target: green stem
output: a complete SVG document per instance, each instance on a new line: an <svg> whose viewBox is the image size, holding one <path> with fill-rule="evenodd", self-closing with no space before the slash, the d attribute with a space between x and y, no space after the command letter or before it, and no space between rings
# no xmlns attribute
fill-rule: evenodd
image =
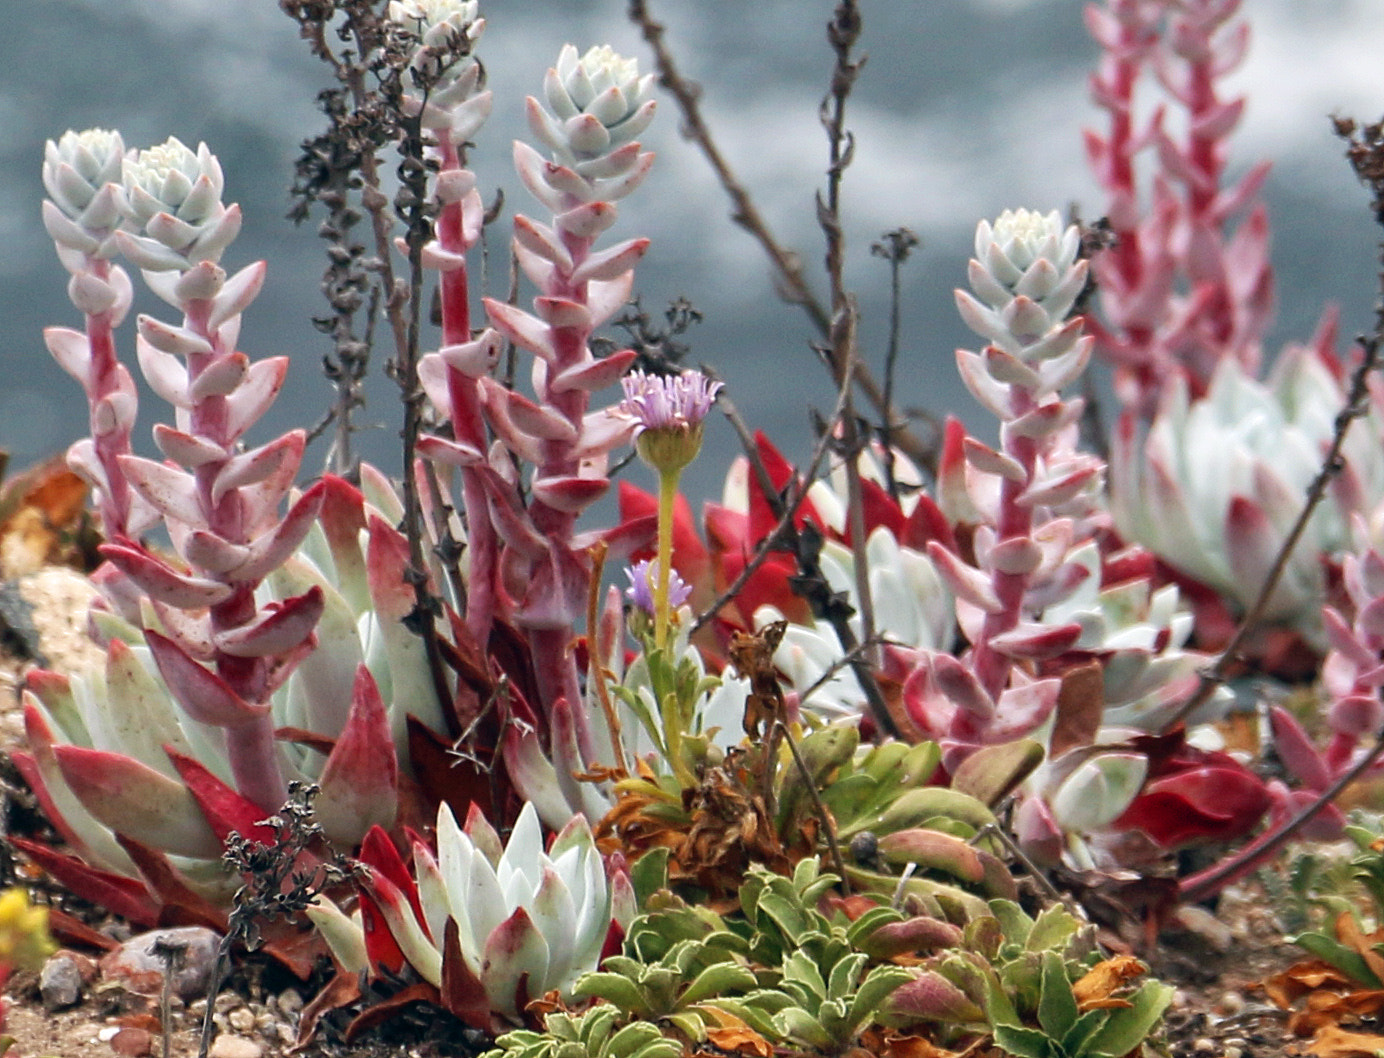
<svg viewBox="0 0 1384 1058"><path fill-rule="evenodd" d="M661 650L667 646L671 621L670 604L670 590L672 566L674 503L677 495L681 469L660 469L659 474L658 536L657 545L657 578L654 588L655 618L655 648Z"/></svg>

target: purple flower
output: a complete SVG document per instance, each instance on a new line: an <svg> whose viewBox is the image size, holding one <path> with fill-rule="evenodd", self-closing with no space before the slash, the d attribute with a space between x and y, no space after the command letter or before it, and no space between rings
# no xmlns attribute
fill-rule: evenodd
<svg viewBox="0 0 1384 1058"><path fill-rule="evenodd" d="M621 379L626 396L619 409L637 420L639 431L654 430L684 429L698 425L706 418L723 383L708 379L701 371L689 370L675 376L651 375L635 369Z"/></svg>
<svg viewBox="0 0 1384 1058"><path fill-rule="evenodd" d="M709 379L699 371L689 370L677 376L649 375L636 369L621 379L626 396L617 413L633 418L636 424L636 448L642 459L661 474L670 472L675 476L695 459L701 447L703 423L722 385Z"/></svg>
<svg viewBox="0 0 1384 1058"><path fill-rule="evenodd" d="M654 592L658 574L658 560L641 560L625 570L626 576L631 580L631 585L624 594L633 605L651 616L655 614ZM675 569L670 572L669 587L669 601L674 610L684 604L691 595L692 588L682 580Z"/></svg>

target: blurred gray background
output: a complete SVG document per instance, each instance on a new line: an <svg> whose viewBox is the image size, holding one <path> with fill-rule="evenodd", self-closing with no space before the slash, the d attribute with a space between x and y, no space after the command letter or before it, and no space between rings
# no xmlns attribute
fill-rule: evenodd
<svg viewBox="0 0 1384 1058"><path fill-rule="evenodd" d="M288 353L295 359L287 388L254 439L318 419L331 397L318 365L326 343L308 321L325 308L317 289L324 260L313 222L297 230L283 217L298 143L323 125L312 100L329 79L272 0L5 0L9 33L0 90L0 441L16 468L61 450L86 428L81 392L48 357L39 334L45 324L81 325L64 294L65 277L39 220L42 143L69 128L117 127L129 146L146 146L172 136L212 146L227 173L227 200L243 205L246 227L222 262L233 269L260 257L271 264L266 290L246 314L240 347L253 357ZM864 0L866 68L848 111L858 148L842 199L850 248L849 280L861 299L863 353L878 372L886 340L888 272L868 247L888 229L908 225L924 242L905 269L899 401L962 414L983 437L994 433L955 378L953 349L973 343L952 309L952 288L963 282L975 221L1016 206L1101 214L1104 200L1085 170L1079 130L1101 122L1084 84L1098 54L1083 27L1079 0ZM1230 84L1251 99L1232 157L1236 173L1265 156L1275 161L1265 194L1272 214L1279 308L1268 350L1309 335L1325 302L1339 302L1347 336L1369 326L1376 293L1376 229L1326 119L1334 111L1372 120L1384 112L1384 4L1376 0L1247 0L1254 35L1249 58ZM797 458L810 449L807 407L829 408L833 393L807 345L813 335L800 311L777 300L759 249L728 220L727 204L704 160L680 136L671 99L643 140L660 158L644 188L624 202L612 239L647 234L654 244L635 282L646 308L658 312L675 297L688 297L706 318L691 334L691 362L714 365L747 418ZM684 72L704 85L704 109L727 156L782 239L802 253L820 290L822 244L811 201L822 181L827 147L815 114L832 62L822 36L831 0L654 0ZM507 211L538 212L509 169L509 142L525 133L521 109L564 43L607 43L652 65L619 0L488 1L482 55L496 96L496 114L480 133L473 161L487 199L503 184ZM399 410L378 363L361 442L369 459L397 470ZM735 440L718 421L686 489L694 500L715 497ZM147 394L142 401L138 444L167 410ZM136 308L166 316L171 310L143 293ZM326 444L317 442L304 469L319 468ZM133 329L126 326L121 349L133 364Z"/></svg>

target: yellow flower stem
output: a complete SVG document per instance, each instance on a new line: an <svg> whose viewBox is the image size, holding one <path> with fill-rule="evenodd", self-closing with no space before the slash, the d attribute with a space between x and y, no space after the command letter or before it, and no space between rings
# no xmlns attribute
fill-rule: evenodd
<svg viewBox="0 0 1384 1058"><path fill-rule="evenodd" d="M672 567L674 503L677 495L681 469L659 469L658 535L657 544L657 578L654 588L655 618L655 648L661 650L667 646L671 621L670 604L670 588Z"/></svg>

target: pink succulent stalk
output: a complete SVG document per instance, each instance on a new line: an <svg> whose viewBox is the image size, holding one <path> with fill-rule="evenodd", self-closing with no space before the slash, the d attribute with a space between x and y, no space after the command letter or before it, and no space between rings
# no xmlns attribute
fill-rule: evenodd
<svg viewBox="0 0 1384 1058"><path fill-rule="evenodd" d="M1264 208L1255 201L1269 167L1263 162L1234 184L1224 187L1228 139L1242 115L1244 98L1223 99L1217 84L1241 62L1248 42L1248 24L1235 18L1240 0L1110 0L1086 7L1087 27L1105 52L1101 67L1091 80L1093 97L1111 115L1108 134L1086 133L1088 160L1109 195L1107 210L1116 245L1093 260L1106 323L1095 326L1099 350L1116 365L1116 392L1136 417L1151 418L1168 379L1181 374L1194 397L1203 393L1218 363L1228 356L1253 375L1261 359L1260 343L1272 306L1272 271L1268 261L1268 224ZM1143 128L1135 120L1135 92L1143 71L1151 65L1171 104L1184 112L1186 132L1180 141L1168 129L1166 102L1158 107ZM1136 155L1152 147L1158 165L1142 214ZM1232 230L1232 221L1249 207L1249 215Z"/></svg>
<svg viewBox="0 0 1384 1058"><path fill-rule="evenodd" d="M224 728L229 761L239 790L266 811L277 810L289 794L278 758L269 698L314 645L313 631L324 605L320 588L260 608L253 597L258 583L287 560L308 532L322 505L322 484L299 497L282 518L278 512L293 484L306 441L298 429L256 448L243 451L238 441L271 405L287 372L286 356L255 362L234 348L242 313L262 288L266 268L261 261L228 278L216 262L239 229L239 208L221 205L222 175L216 159L203 144L196 154L173 139L126 162L126 209L146 234L116 233L122 253L145 269L145 280L160 297L184 311L183 323L176 327L146 316L139 319L139 362L150 387L177 408L176 426L156 425L153 435L167 462L122 454L118 463L133 487L162 517L185 568L179 568L129 538L119 538L101 548L106 558L147 594L163 630L146 629L145 636L163 679L182 708L197 720Z"/></svg>
<svg viewBox="0 0 1384 1058"><path fill-rule="evenodd" d="M420 30L419 64L426 62L430 49L459 43L456 38L465 37L465 54L439 73L435 83L409 101L420 109L424 126L435 136L434 155L438 165L433 191L441 207L435 225L435 238L424 251L424 263L440 273L441 348L421 358L419 372L429 396L451 424L451 437L429 436L419 439L418 452L439 462L460 467L463 505L468 515L467 538L469 572L465 621L480 647L485 647L496 610L498 541L488 515L485 490L477 464L483 460L488 441L477 380L494 366L500 343L492 331L472 336L467 255L482 235L484 207L472 173L464 164L467 145L491 112L491 92L481 90L482 70L470 53L485 27L474 2L420 4L415 0L394 0L389 9L390 18Z"/></svg>
<svg viewBox="0 0 1384 1058"><path fill-rule="evenodd" d="M515 164L526 187L554 214L551 226L517 214L513 246L520 265L539 290L532 314L493 299L484 302L493 326L503 336L534 355L534 401L485 377L479 383L489 425L508 451L533 467L527 507L520 507L508 453L485 467L490 512L505 543L501 578L514 603L512 618L529 639L544 711L570 710L577 750L585 761L597 760L589 725L579 706L582 696L571 644L586 605L591 566L586 550L592 542L575 531L579 514L610 487L605 471L608 451L630 438L633 423L604 409L590 412L591 393L616 382L635 358L629 349L596 360L587 344L595 328L624 304L633 283L633 269L649 242L635 237L598 252L596 240L617 218L614 202L642 183L654 160L634 139L652 119L651 77L639 77L633 62L596 48L580 59L569 45L545 80L545 105L530 97L527 110L532 130L553 152L549 161L527 144L515 143Z"/></svg>
<svg viewBox="0 0 1384 1058"><path fill-rule="evenodd" d="M69 449L68 464L92 486L105 537L137 536L148 527L150 511L135 499L118 461L130 451L130 437L137 413L137 394L129 371L118 361L114 333L130 308L133 288L125 271L109 259L116 251L114 235L124 221L119 183L125 151L119 132L94 129L79 133L68 131L59 141L46 144L43 179L50 196L43 204L43 218L62 262L71 274L67 292L73 303L85 316L84 332L53 326L44 331L45 342L57 362L82 385L88 401L90 437L77 442Z"/></svg>
<svg viewBox="0 0 1384 1058"><path fill-rule="evenodd" d="M939 477L939 504L951 521L976 523L974 566L938 540L928 543L928 555L958 600L958 617L973 647L963 661L939 652L924 652L922 665L904 692L923 732L965 746L1023 736L1038 726L1055 706L1059 680L1027 678L1014 664L1052 659L1073 647L1083 630L1076 622L1048 625L1032 620L1033 596L1045 584L1049 594L1076 587L1066 558L1077 526L1058 513L1100 481L1102 463L1070 449L1070 432L1083 407L1079 400L1063 401L1057 393L1085 370L1093 339L1083 335L1081 318L1066 318L1086 280L1087 262L1077 259L1078 234L1074 226L1064 231L1056 212L1044 216L1021 209L979 226L969 276L975 295L958 290L957 305L967 325L991 342L982 352L957 351L958 365L969 390L1001 420L1001 446L996 450L966 435L958 423L949 426Z"/></svg>

